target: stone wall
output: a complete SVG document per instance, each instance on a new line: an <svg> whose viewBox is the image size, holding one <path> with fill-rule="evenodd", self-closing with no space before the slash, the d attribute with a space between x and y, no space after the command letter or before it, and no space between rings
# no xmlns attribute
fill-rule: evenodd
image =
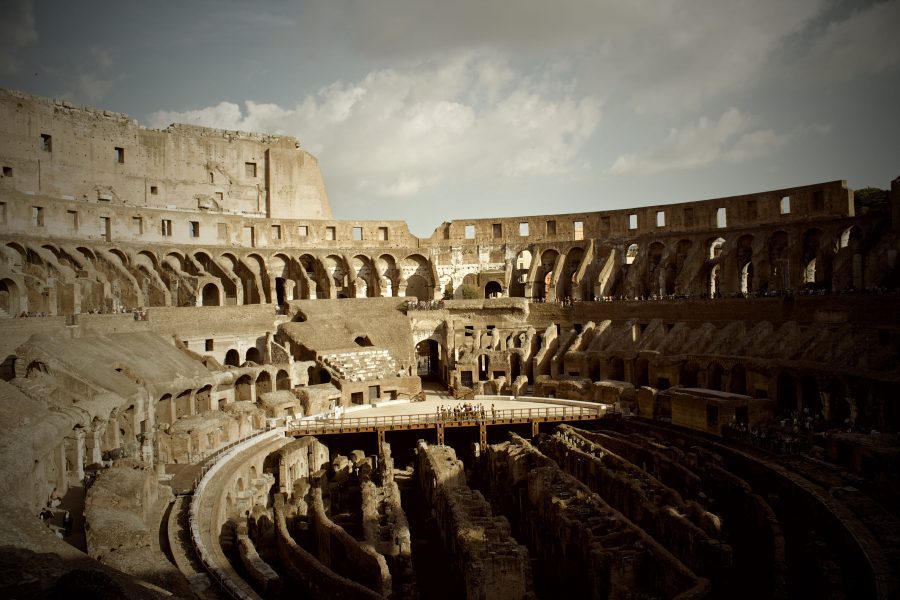
<svg viewBox="0 0 900 600"><path fill-rule="evenodd" d="M455 450L446 446L430 446L420 440L417 449L416 477L428 504L432 505L444 544L456 561L455 574L465 582L466 593L469 600L504 599L519 599L532 597L531 571L528 551L511 536L506 518L493 516L490 506L481 494L468 487L462 462L456 459Z"/></svg>

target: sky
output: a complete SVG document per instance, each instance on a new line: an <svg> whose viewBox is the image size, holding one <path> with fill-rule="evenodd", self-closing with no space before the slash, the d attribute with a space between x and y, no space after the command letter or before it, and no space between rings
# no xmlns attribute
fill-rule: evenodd
<svg viewBox="0 0 900 600"><path fill-rule="evenodd" d="M852 187L887 187L900 171L900 1L805 0L330 0L292 1L134 0L0 0L0 86L129 114L146 127L163 128L173 122L291 135L318 157L336 219L405 219L413 233L425 237L446 220L592 211L706 199L842 179Z"/></svg>

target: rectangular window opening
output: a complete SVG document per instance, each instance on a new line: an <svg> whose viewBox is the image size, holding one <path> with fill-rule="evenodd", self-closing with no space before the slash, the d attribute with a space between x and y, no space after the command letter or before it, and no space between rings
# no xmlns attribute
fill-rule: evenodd
<svg viewBox="0 0 900 600"><path fill-rule="evenodd" d="M69 224L69 229L74 232L78 230L78 211L68 210L67 213Z"/></svg>
<svg viewBox="0 0 900 600"><path fill-rule="evenodd" d="M656 226L659 228L665 227L666 223L666 218L665 211L657 211L656 216Z"/></svg>
<svg viewBox="0 0 900 600"><path fill-rule="evenodd" d="M326 227L326 240L331 241L335 241L336 239L336 228L333 226L328 226L330 227Z"/></svg>
<svg viewBox="0 0 900 600"><path fill-rule="evenodd" d="M520 224L519 222L519 236L528 236L529 234L529 223L525 222L521 222Z"/></svg>
<svg viewBox="0 0 900 600"><path fill-rule="evenodd" d="M245 173L246 177L253 178L257 178L257 164L254 162L245 162Z"/></svg>
<svg viewBox="0 0 900 600"><path fill-rule="evenodd" d="M107 241L111 241L111 221L110 217L101 217L101 234L103 238Z"/></svg>
<svg viewBox="0 0 900 600"><path fill-rule="evenodd" d="M361 241L363 238L363 231L362 227L353 227L352 232L352 240L355 241Z"/></svg>
<svg viewBox="0 0 900 600"><path fill-rule="evenodd" d="M143 218L139 216L135 216L137 217L132 217L132 227L133 231L139 235L143 235Z"/></svg>
<svg viewBox="0 0 900 600"><path fill-rule="evenodd" d="M195 238L199 237L200 230L200 226L199 222L195 221L189 221L189 227L190 237Z"/></svg>
<svg viewBox="0 0 900 600"><path fill-rule="evenodd" d="M629 214L628 219L628 226L630 230L636 230L638 227L638 218L637 214Z"/></svg>
<svg viewBox="0 0 900 600"><path fill-rule="evenodd" d="M243 235L244 242L249 244L250 247L255 247L255 230L253 226L243 226Z"/></svg>
<svg viewBox="0 0 900 600"><path fill-rule="evenodd" d="M299 227L298 225L298 235L301 237L307 237L308 235L308 226L304 225L300 225Z"/></svg>
<svg viewBox="0 0 900 600"><path fill-rule="evenodd" d="M556 220L547 220L546 223L546 236L556 236Z"/></svg>
<svg viewBox="0 0 900 600"><path fill-rule="evenodd" d="M474 239L475 237L475 226L473 225L465 225L465 239Z"/></svg>
<svg viewBox="0 0 900 600"><path fill-rule="evenodd" d="M813 210L817 211L821 211L825 209L825 201L824 192L820 190L813 193Z"/></svg>
<svg viewBox="0 0 900 600"><path fill-rule="evenodd" d="M35 206L36 207L32 207L32 225L35 227L44 227L44 208Z"/></svg>
<svg viewBox="0 0 900 600"><path fill-rule="evenodd" d="M158 195L158 186L151 186L150 189L150 194L153 195Z"/></svg>
<svg viewBox="0 0 900 600"><path fill-rule="evenodd" d="M600 219L600 223L602 228L607 231L611 229L611 218L608 216L601 216Z"/></svg>
<svg viewBox="0 0 900 600"><path fill-rule="evenodd" d="M756 219L758 215L757 201L755 199L747 200L747 213L748 219Z"/></svg>
<svg viewBox="0 0 900 600"><path fill-rule="evenodd" d="M721 207L717 209L716 216L716 226L719 228L725 228L727 225L727 212L725 207Z"/></svg>
<svg viewBox="0 0 900 600"><path fill-rule="evenodd" d="M161 235L164 237L170 237L172 234L172 224L171 220L167 219L161 219Z"/></svg>
<svg viewBox="0 0 900 600"><path fill-rule="evenodd" d="M7 207L6 202L0 202L0 223L6 224Z"/></svg>
<svg viewBox="0 0 900 600"><path fill-rule="evenodd" d="M780 201L780 214L784 215L786 214L790 214L791 210L790 201L790 196L783 196Z"/></svg>
<svg viewBox="0 0 900 600"><path fill-rule="evenodd" d="M388 227L379 227L378 230L378 241L388 241L389 237Z"/></svg>
<svg viewBox="0 0 900 600"><path fill-rule="evenodd" d="M41 150L47 152L52 152L52 136L48 134L41 134Z"/></svg>
<svg viewBox="0 0 900 600"><path fill-rule="evenodd" d="M214 350L214 339L206 339L205 342L205 351L209 352Z"/></svg>
<svg viewBox="0 0 900 600"><path fill-rule="evenodd" d="M502 238L502 224L496 223L492 225L492 239L498 239Z"/></svg>
<svg viewBox="0 0 900 600"><path fill-rule="evenodd" d="M271 225L271 238L274 240L282 240L281 225Z"/></svg>
<svg viewBox="0 0 900 600"><path fill-rule="evenodd" d="M215 194L216 202L220 205L220 209L224 199L224 193L222 192L215 192Z"/></svg>
<svg viewBox="0 0 900 600"><path fill-rule="evenodd" d="M227 241L228 237L228 224L224 223L217 223L217 236L218 240L223 241Z"/></svg>
<svg viewBox="0 0 900 600"><path fill-rule="evenodd" d="M574 221L574 240L584 240L584 229L582 221Z"/></svg>
<svg viewBox="0 0 900 600"><path fill-rule="evenodd" d="M694 215L693 208L685 208L683 212L684 220L684 226L689 227L694 226Z"/></svg>
<svg viewBox="0 0 900 600"><path fill-rule="evenodd" d="M9 166L3 166L2 171L3 177L12 177L13 175L13 168Z"/></svg>
<svg viewBox="0 0 900 600"><path fill-rule="evenodd" d="M125 151L123 147L115 147L115 152L116 162L120 164L124 164L125 160Z"/></svg>

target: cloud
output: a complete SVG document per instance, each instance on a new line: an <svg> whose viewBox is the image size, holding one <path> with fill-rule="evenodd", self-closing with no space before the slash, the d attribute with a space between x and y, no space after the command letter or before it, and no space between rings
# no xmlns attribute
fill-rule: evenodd
<svg viewBox="0 0 900 600"><path fill-rule="evenodd" d="M38 35L36 27L33 2L29 0L21 0L3 3L3 17L0 21L0 74L5 75L16 73L20 69L19 53L22 49L38 42Z"/></svg>
<svg viewBox="0 0 900 600"><path fill-rule="evenodd" d="M540 0L519 0L512 8L507 0L459 0L453 3L430 0L381 0L377 3L349 0L313 2L297 22L305 54L322 53L333 47L376 61L392 61L410 56L437 57L473 48L492 49L525 64L531 61L551 61L563 56L576 73L585 93L603 96L615 94L640 113L676 114L686 108L696 110L704 100L729 91L745 89L765 75L773 55L788 37L804 29L825 7L829 0L757 0L668 0L663 3L646 0L561 0L551 3Z"/></svg>
<svg viewBox="0 0 900 600"><path fill-rule="evenodd" d="M702 116L696 123L691 123L680 129L672 129L661 143L645 152L619 155L610 168L610 173L624 175L648 175L666 171L698 168L722 162L729 163L739 163L759 158L779 149L790 139L791 134L778 134L769 129L748 131L751 127L752 121L735 108L731 108L714 121Z"/></svg>
<svg viewBox="0 0 900 600"><path fill-rule="evenodd" d="M412 197L448 178L471 181L507 177L562 176L586 168L581 151L600 124L601 104L594 96L573 96L564 81L556 82L538 72L527 73L514 69L495 53L468 53L439 60L422 61L395 68L372 71L356 81L332 83L299 100L293 108L248 101L242 106L226 101L198 110L158 112L150 116L151 126L182 122L222 128L291 134L322 160L329 186L347 193L393 198Z"/></svg>
<svg viewBox="0 0 900 600"><path fill-rule="evenodd" d="M890 0L876 3L852 13L844 20L830 23L819 36L812 41L806 53L793 68L793 76L805 81L814 81L824 83L837 83L849 81L861 75L877 75L897 68L900 64L900 36L897 29L900 24L900 0Z"/></svg>

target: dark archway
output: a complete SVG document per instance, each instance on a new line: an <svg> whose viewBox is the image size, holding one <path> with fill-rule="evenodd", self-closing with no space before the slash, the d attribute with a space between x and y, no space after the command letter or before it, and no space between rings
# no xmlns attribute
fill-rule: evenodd
<svg viewBox="0 0 900 600"><path fill-rule="evenodd" d="M720 391L724 391L723 378L724 368L718 363L714 362L709 365L707 372L707 388Z"/></svg>
<svg viewBox="0 0 900 600"><path fill-rule="evenodd" d="M440 381L441 370L440 359L440 348L438 342L431 339L420 341L416 346L417 372L418 376L424 380L431 381Z"/></svg>
<svg viewBox="0 0 900 600"><path fill-rule="evenodd" d="M250 375L246 374L238 379L235 384L235 401L250 401L252 398L252 381Z"/></svg>
<svg viewBox="0 0 900 600"><path fill-rule="evenodd" d="M276 390L291 390L291 384L290 377L287 371L283 370L279 370L276 374Z"/></svg>
<svg viewBox="0 0 900 600"><path fill-rule="evenodd" d="M207 283L202 290L202 306L220 306L220 294L218 286L212 283Z"/></svg>
<svg viewBox="0 0 900 600"><path fill-rule="evenodd" d="M634 380L634 386L649 386L649 360L645 358L638 358L635 363Z"/></svg>
<svg viewBox="0 0 900 600"><path fill-rule="evenodd" d="M240 356L239 352L235 349L231 349L226 352L225 358L225 365L228 366L238 367L240 364Z"/></svg>
<svg viewBox="0 0 900 600"><path fill-rule="evenodd" d="M282 306L285 302L286 298L285 285L285 279L281 277L276 277L275 282L276 302L278 306Z"/></svg>
<svg viewBox="0 0 900 600"><path fill-rule="evenodd" d="M690 361L686 361L681 367L679 377L679 383L684 387L697 387L698 383L698 378L699 366L696 362Z"/></svg>
<svg viewBox="0 0 900 600"><path fill-rule="evenodd" d="M272 379L270 374L265 371L261 371L256 380L257 395L264 393L271 392L272 390Z"/></svg>
<svg viewBox="0 0 900 600"><path fill-rule="evenodd" d="M502 296L502 287L500 283L495 281L490 281L485 285L484 296L486 298L494 298Z"/></svg>
<svg viewBox="0 0 900 600"><path fill-rule="evenodd" d="M245 361L252 362L258 364L262 364L259 350L255 347L252 347L247 350L245 357Z"/></svg>
<svg viewBox="0 0 900 600"><path fill-rule="evenodd" d="M624 362L622 358L615 356L608 359L608 366L607 379L623 381L625 376L624 369Z"/></svg>

